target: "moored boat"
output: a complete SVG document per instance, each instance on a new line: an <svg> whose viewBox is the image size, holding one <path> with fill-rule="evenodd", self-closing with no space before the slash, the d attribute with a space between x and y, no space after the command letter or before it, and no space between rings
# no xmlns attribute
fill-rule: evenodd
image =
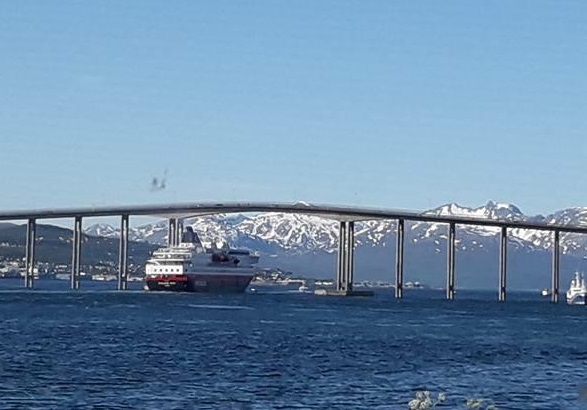
<svg viewBox="0 0 587 410"><path fill-rule="evenodd" d="M304 292L302 293L309 292L310 290L309 286L308 286L306 281L304 280L301 285L298 289L299 292Z"/></svg>
<svg viewBox="0 0 587 410"><path fill-rule="evenodd" d="M572 280L569 288L566 293L566 299L568 304L575 305L585 305L587 297L587 287L582 273L576 272Z"/></svg>
<svg viewBox="0 0 587 410"><path fill-rule="evenodd" d="M259 256L245 249L230 248L225 244L219 247L215 244L209 247L204 247L196 234L191 227L187 227L180 243L176 245L157 249L148 260L145 267L145 289L152 291L207 292L222 293L243 293L254 276L254 265L259 261Z"/></svg>

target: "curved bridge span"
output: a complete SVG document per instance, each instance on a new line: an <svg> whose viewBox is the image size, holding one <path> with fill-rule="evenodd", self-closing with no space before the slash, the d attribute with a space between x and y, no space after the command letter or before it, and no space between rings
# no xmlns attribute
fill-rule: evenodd
<svg viewBox="0 0 587 410"><path fill-rule="evenodd" d="M74 218L71 288L78 289L80 284L80 264L82 229L82 219L90 217L108 217L119 216L121 220L121 231L119 257L118 289L123 290L127 288L128 266L128 237L130 216L155 216L169 219L169 243L178 242L182 229L182 219L213 214L271 212L307 214L339 221L339 239L336 284L337 293L343 295L354 295L353 287L354 225L356 221L379 220L397 220L395 282L395 296L400 299L403 294L404 221L446 223L448 239L446 293L447 299L455 299L455 247L456 225L470 225L500 227L500 259L498 301L506 301L507 237L509 228L549 231L553 234L551 300L556 303L559 299L560 267L560 233L587 233L587 227L497 220L457 216L445 216L405 210L368 208L347 206L295 204L260 202L217 202L213 203L185 203L181 204L124 206L21 210L0 212L0 221L15 220L27 220L25 287L32 288L36 223L37 219L55 219Z"/></svg>

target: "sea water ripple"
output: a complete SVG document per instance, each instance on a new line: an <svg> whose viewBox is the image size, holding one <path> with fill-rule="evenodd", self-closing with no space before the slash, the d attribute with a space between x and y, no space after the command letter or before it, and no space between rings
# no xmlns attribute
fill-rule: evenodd
<svg viewBox="0 0 587 410"><path fill-rule="evenodd" d="M55 409L79 408L126 409L291 409L405 409L418 388L447 393L447 408L461 408L466 398L479 397L493 401L500 409L570 409L587 407L579 398L579 390L587 381L583 369L587 362L585 308L545 303L541 300L499 303L493 301L468 299L450 302L421 298L395 301L390 294L367 298L348 299L289 294L250 294L227 296L201 295L162 295L137 292L50 292L24 291L3 292L0 301L0 408Z"/></svg>

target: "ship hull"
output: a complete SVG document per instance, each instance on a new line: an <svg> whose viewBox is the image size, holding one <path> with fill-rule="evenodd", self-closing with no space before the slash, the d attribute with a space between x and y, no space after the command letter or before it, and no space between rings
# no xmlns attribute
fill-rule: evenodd
<svg viewBox="0 0 587 410"><path fill-rule="evenodd" d="M151 291L193 292L212 293L243 293L246 289L253 278L253 274L211 273L187 273L180 275L154 275L148 276L145 280L145 289Z"/></svg>
<svg viewBox="0 0 587 410"><path fill-rule="evenodd" d="M586 304L587 294L583 293L572 295L567 295L567 304L572 305L584 305Z"/></svg>

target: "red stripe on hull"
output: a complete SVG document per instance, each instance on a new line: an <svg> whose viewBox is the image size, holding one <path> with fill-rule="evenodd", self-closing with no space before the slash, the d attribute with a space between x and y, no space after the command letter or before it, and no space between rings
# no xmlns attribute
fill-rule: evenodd
<svg viewBox="0 0 587 410"><path fill-rule="evenodd" d="M240 293L244 292L252 279L254 275L225 275L203 274L187 274L183 275L175 275L168 277L162 275L155 277L146 277L146 283L148 290L155 291L174 291L197 292L224 293ZM183 278L178 281L178 277Z"/></svg>

